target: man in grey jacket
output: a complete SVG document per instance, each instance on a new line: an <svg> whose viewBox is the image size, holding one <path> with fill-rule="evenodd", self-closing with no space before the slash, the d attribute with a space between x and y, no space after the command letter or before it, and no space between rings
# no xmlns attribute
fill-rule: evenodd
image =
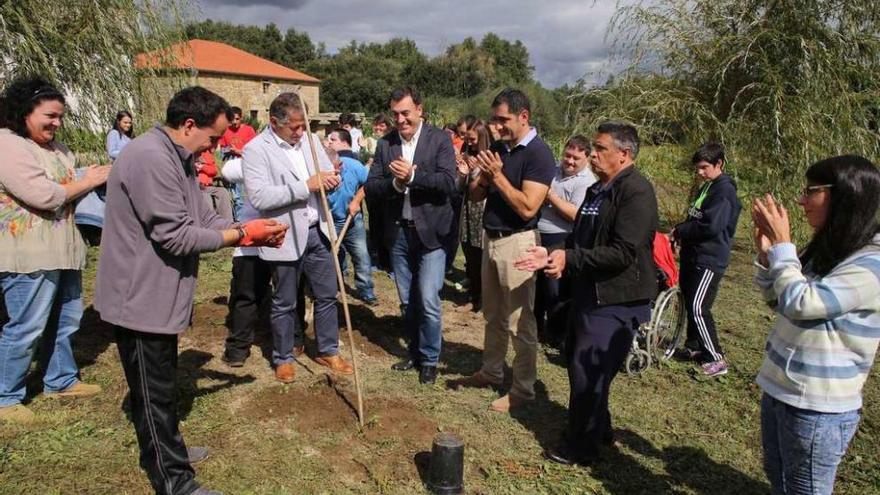
<svg viewBox="0 0 880 495"><path fill-rule="evenodd" d="M179 91L168 104L165 125L159 125L135 139L119 154L107 183L107 207L95 288L95 305L103 320L114 326L119 354L130 391L131 413L140 449L140 465L145 470L156 493L164 495L213 493L198 487L190 463L207 454L202 448L198 455L186 448L178 427L176 392L175 388L178 334L190 326L200 253L216 250L225 246L280 246L288 227L274 220L254 220L241 226L218 217L199 190L193 159L201 152L214 146L227 127L229 106L221 97L198 86Z"/></svg>
<svg viewBox="0 0 880 495"><path fill-rule="evenodd" d="M294 380L294 333L297 323L296 313L298 284L301 274L305 273L315 299L314 319L318 353L314 361L339 374L353 374L353 368L338 353L337 279L331 249L328 222L320 202L320 181L328 192L339 185L340 179L322 146L315 146L320 173L312 175L316 168L306 135L305 111L297 94L288 92L278 95L269 106L270 125L244 148L242 160L246 199L265 217L292 225L280 250L260 248L258 257L273 264L275 287L271 303L270 316L274 348L272 356L276 380L286 383ZM318 137L313 135L313 142L318 143Z"/></svg>

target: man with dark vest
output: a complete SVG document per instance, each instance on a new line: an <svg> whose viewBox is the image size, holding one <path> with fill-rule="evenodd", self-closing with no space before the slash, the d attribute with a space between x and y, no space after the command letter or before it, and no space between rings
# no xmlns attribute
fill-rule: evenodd
<svg viewBox="0 0 880 495"><path fill-rule="evenodd" d="M638 327L650 318L650 304L657 292L657 273L653 258L653 239L658 226L657 202L652 185L634 166L639 144L636 128L628 124L607 122L600 125L593 142L590 164L599 181L590 187L575 219L573 230L566 249L558 249L549 253L545 247L530 247L517 262L517 267L528 272L543 269L547 276L557 278L565 271L572 283L572 298L568 347L570 394L567 436L558 448L549 450L545 454L550 460L565 464L591 464L599 455L600 445L611 445L614 441L608 402L610 385L627 355Z"/></svg>
<svg viewBox="0 0 880 495"><path fill-rule="evenodd" d="M385 241L390 249L391 261L403 313L405 330L409 340L408 357L393 366L394 370L403 371L419 367L421 384L429 384L435 381L442 340L440 294L445 274L445 253L442 246L451 232L453 214L449 199L456 186L456 162L451 142L445 132L423 122L421 99L416 89L405 87L393 91L390 97L390 112L396 128L379 141L365 188L367 197L385 201Z"/></svg>

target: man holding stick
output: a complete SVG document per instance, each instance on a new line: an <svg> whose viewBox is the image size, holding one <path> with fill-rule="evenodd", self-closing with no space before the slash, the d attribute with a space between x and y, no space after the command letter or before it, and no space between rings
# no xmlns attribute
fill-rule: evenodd
<svg viewBox="0 0 880 495"><path fill-rule="evenodd" d="M442 333L440 296L445 270L444 242L451 233L453 211L449 199L456 186L456 162L451 142L445 132L423 122L421 99L416 89L405 87L393 91L390 97L390 109L396 129L379 141L365 188L367 197L385 201L385 242L390 248L392 266L404 316L405 331L409 339L408 357L392 366L394 370L405 371L418 367L420 384L432 384L436 379L436 370L441 349Z"/></svg>
<svg viewBox="0 0 880 495"><path fill-rule="evenodd" d="M273 361L276 380L286 383L292 382L296 373L293 365L298 281L302 272L308 277L315 299L314 321L318 352L315 362L339 374L353 374L353 367L338 354L338 317L336 304L338 287L328 228L333 228L332 219L328 219L320 205L321 183L327 191L339 186L340 178L323 149L318 147L316 168L305 134L306 130L305 111L297 94L288 91L277 96L270 105L270 125L244 149L243 158L244 183L247 199L265 217L291 224L283 246L276 250L260 249L259 256L274 265L275 289L272 296L270 316L274 344ZM320 173L310 176L310 171L319 169Z"/></svg>

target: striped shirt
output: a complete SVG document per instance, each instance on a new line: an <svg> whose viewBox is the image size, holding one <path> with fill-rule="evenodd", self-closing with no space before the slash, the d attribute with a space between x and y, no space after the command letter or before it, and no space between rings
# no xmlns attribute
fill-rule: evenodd
<svg viewBox="0 0 880 495"><path fill-rule="evenodd" d="M880 339L880 234L871 243L850 256L823 277L810 273L809 266L803 271L794 244L784 243L773 246L768 253L769 269L759 265L756 281L768 301L776 301L777 319L766 345L766 355L756 381L768 395L794 407L828 413L845 412L862 408L861 391L873 364Z"/></svg>

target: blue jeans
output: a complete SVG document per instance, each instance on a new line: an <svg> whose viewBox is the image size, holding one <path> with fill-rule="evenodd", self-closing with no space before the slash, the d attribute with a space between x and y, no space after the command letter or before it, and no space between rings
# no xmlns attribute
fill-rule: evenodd
<svg viewBox="0 0 880 495"><path fill-rule="evenodd" d="M81 272L77 270L51 270L23 274L7 272L0 274L0 281L9 319L0 336L0 407L22 403L27 390L25 380L37 339L42 337L41 365L45 368L44 390L56 392L63 390L78 382L79 371L74 359L71 341L72 334L78 330L83 312L83 305L81 297Z"/></svg>
<svg viewBox="0 0 880 495"><path fill-rule="evenodd" d="M825 413L793 407L777 400L765 393L762 398L761 411L762 439L765 471L774 495L823 495L832 494L837 468L858 426L860 415L858 410L841 413Z"/></svg>
<svg viewBox="0 0 880 495"><path fill-rule="evenodd" d="M339 257L340 267L345 267L345 253L348 252L352 259L355 275L355 288L359 296L364 299L375 299L371 270L371 262L367 244L367 237L362 214L358 213L351 221L339 251ZM345 222L346 221L336 221L336 228L337 234L341 232Z"/></svg>
<svg viewBox="0 0 880 495"><path fill-rule="evenodd" d="M395 274L395 281L402 306L406 308L404 316L405 333L409 339L409 355L417 364L428 366L436 366L439 360L442 338L440 289L442 289L445 272L445 253L442 247L430 251L422 244L415 229L410 227L401 227L390 252L391 263Z"/></svg>

